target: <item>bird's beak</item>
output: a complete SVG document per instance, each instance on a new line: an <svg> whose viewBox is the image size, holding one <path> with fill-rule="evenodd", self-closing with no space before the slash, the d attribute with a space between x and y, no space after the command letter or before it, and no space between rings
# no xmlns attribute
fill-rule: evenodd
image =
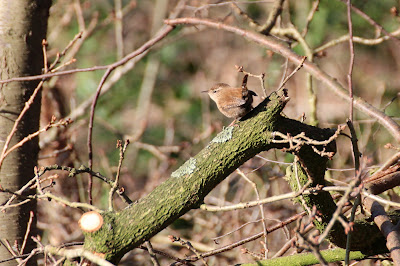
<svg viewBox="0 0 400 266"><path fill-rule="evenodd" d="M201 91L201 93L208 93L208 90L203 90L205 91Z"/></svg>

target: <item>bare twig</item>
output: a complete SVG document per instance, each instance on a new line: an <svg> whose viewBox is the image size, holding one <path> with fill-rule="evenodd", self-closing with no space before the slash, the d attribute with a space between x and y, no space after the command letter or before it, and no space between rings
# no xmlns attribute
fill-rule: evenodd
<svg viewBox="0 0 400 266"><path fill-rule="evenodd" d="M8 79L0 80L0 84L8 83L12 82L25 81L42 80L41 79L45 80L50 78L53 77L67 75L77 73L86 72L90 72L100 70L105 70L109 68L111 64L110 65L96 66L87 68L77 69L67 70L54 73L49 73L38 75L26 77L17 77Z"/></svg>
<svg viewBox="0 0 400 266"><path fill-rule="evenodd" d="M352 153L353 157L355 170L355 175L357 175L360 170L360 162L361 154L358 148L358 141L356 133L353 125L350 119L349 121L348 119L347 124L349 129L351 133L352 151L354 152Z"/></svg>
<svg viewBox="0 0 400 266"><path fill-rule="evenodd" d="M23 242L20 249L20 254L23 254L24 252L25 247L30 233L31 226L33 221L34 215L33 211L30 211L30 215L27 227L24 238Z"/></svg>
<svg viewBox="0 0 400 266"><path fill-rule="evenodd" d="M91 171L93 168L93 155L92 140L93 124L94 120L95 108L97 104L97 101L100 95L101 89L109 75L110 75L113 69L114 68L108 68L104 75L103 76L96 90L96 93L94 98L92 102L89 120L88 131L87 143L88 151L88 166ZM88 196L89 204L92 204L93 201L92 196L93 177L89 172L88 186Z"/></svg>
<svg viewBox="0 0 400 266"><path fill-rule="evenodd" d="M3 155L0 158L0 166L6 157L13 151L18 148L22 146L27 142L36 137L40 134L54 127L66 126L70 124L72 121L68 119L66 120L62 120L62 119L57 122L55 122L55 118L54 116L48 125L47 125L43 128L25 137L9 149L5 151Z"/></svg>
<svg viewBox="0 0 400 266"><path fill-rule="evenodd" d="M27 102L26 101L25 105L23 109L14 123L14 125L11 131L8 135L4 145L3 148L2 152L0 156L0 169L6 156L7 150L12 138L16 132L18 126L22 119L25 114L29 109L41 88L42 88L43 82L42 80L37 86Z"/></svg>
<svg viewBox="0 0 400 266"><path fill-rule="evenodd" d="M310 234L308 238L305 236L304 229L305 227L307 227L302 224L301 220L299 220L300 226L297 227L296 231L296 235L298 239L297 246L303 249L306 249L312 252L314 255L319 261L321 265L327 266L328 264L321 254L320 249L319 243L315 243L315 241L313 241L313 235Z"/></svg>
<svg viewBox="0 0 400 266"><path fill-rule="evenodd" d="M208 252L205 252L201 254L203 258L204 258L218 254L232 249L242 245L249 242L253 241L264 236L264 232L262 232L257 234L241 240L239 241L222 247ZM267 228L267 232L270 233L283 227L297 220L306 215L306 212L304 211L289 218L284 221L281 222ZM193 257L193 256L186 259L189 261L195 261L199 259L199 257Z"/></svg>
<svg viewBox="0 0 400 266"><path fill-rule="evenodd" d="M258 75L250 73L244 70L243 66L239 66L235 65L235 69L236 68L238 72L241 72L245 74L246 75L257 78L260 80L262 91L263 89L264 97L267 97L267 90L266 92L264 77L265 79L265 73L262 73Z"/></svg>
<svg viewBox="0 0 400 266"><path fill-rule="evenodd" d="M352 73L353 72L354 60L355 54L354 54L353 33L352 23L351 14L351 0L347 0L347 16L349 35L349 42L350 58L348 76L347 74L348 84L349 96L351 100L350 103L350 110L349 117L350 121L353 121L353 99L354 101L353 94Z"/></svg>
<svg viewBox="0 0 400 266"><path fill-rule="evenodd" d="M299 192L292 192L269 197L261 200L245 202L227 206L214 206L203 204L200 207L201 209L212 212L227 211L237 210L246 208L255 207L261 204L266 204L279 201L281 200L290 199L297 197L301 194L306 195L318 193L324 191L347 191L348 188L343 186L327 186L322 188L311 188L300 190L300 194Z"/></svg>
<svg viewBox="0 0 400 266"><path fill-rule="evenodd" d="M261 34L268 35L271 30L275 25L276 21L278 17L281 13L283 9L284 0L275 0L274 5L273 3L272 11L271 11L265 24L259 30Z"/></svg>
<svg viewBox="0 0 400 266"><path fill-rule="evenodd" d="M293 170L295 173L295 178L297 183L297 187L296 196L298 196L301 202L303 207L306 209L310 216L311 214L311 210L307 205L302 194L307 187L311 185L312 181L312 180L309 175L308 178L308 180L304 186L302 187L301 188L300 181L298 175L298 168L297 170L298 165L297 165L299 160L297 155L296 154L294 159L293 166Z"/></svg>
<svg viewBox="0 0 400 266"><path fill-rule="evenodd" d="M113 200L112 202L113 196L119 185L120 174L121 170L122 164L127 147L129 144L129 140L126 140L123 146L120 140L117 143L117 149L118 147L120 151L120 155L119 162L117 172L114 183L111 188L109 194L109 211L112 211L113 209Z"/></svg>
<svg viewBox="0 0 400 266"><path fill-rule="evenodd" d="M362 17L372 25L374 26L391 39L394 40L397 45L400 45L400 40L396 38L390 33L384 29L384 28L365 13L356 7L352 5L351 4L351 9L356 13ZM346 2L349 0L339 0L343 2L346 1Z"/></svg>
<svg viewBox="0 0 400 266"><path fill-rule="evenodd" d="M355 186L358 186L361 182L361 175L359 175L361 170L360 165L360 160L361 154L358 148L358 141L357 136L352 123L352 119L348 119L347 124L351 133L352 152L354 164L355 171L355 175L358 179ZM354 203L349 221L350 224L354 222L356 210L361 202L359 193L357 193L356 199ZM347 235L346 247L345 264L348 265L349 263L350 252L351 238L352 235L350 230ZM351 97L352 95L352 87L351 89L352 84L351 79L352 67L350 67L349 74L348 79L349 77L349 86ZM350 117L352 117L353 108L351 106L350 111ZM350 12L350 6L348 6L348 12ZM352 19L349 16L348 19ZM352 34L349 35L352 36Z"/></svg>
<svg viewBox="0 0 400 266"><path fill-rule="evenodd" d="M296 240L296 236L293 237L283 245L281 249L276 253L275 254L271 259L279 257L286 253L287 249L288 250L295 244ZM310 223L303 229L302 233L305 234L306 234L311 231L314 227L315 226L311 223Z"/></svg>
<svg viewBox="0 0 400 266"><path fill-rule="evenodd" d="M85 68L66 70L53 73L48 73L44 74L25 77L16 77L8 79L0 80L0 84L21 81L29 81L45 79L46 80L53 77L75 74L75 73L90 72L108 69L110 65L117 63L125 59L121 59L121 60L108 65L96 66ZM389 36L385 36L378 38L374 39L370 39L362 38L354 35L353 40L354 42L366 45L376 45L381 43L391 38ZM326 49L336 45L342 42L349 41L349 35L345 35L325 44L315 49L314 48L314 53L319 53ZM400 28L390 33L391 36L396 36L400 35ZM121 63L120 62L119 66L124 66L122 65L127 64L132 61ZM137 57L142 58L144 54L142 53ZM148 52L144 52L145 54ZM133 67L131 66L129 69Z"/></svg>
<svg viewBox="0 0 400 266"><path fill-rule="evenodd" d="M75 44L77 40L81 38L83 34L83 32L79 32L79 33L75 35L75 36L64 49L61 53L57 53L54 62L50 65L49 69L52 70L60 61L61 57L63 57L70 48Z"/></svg>
<svg viewBox="0 0 400 266"><path fill-rule="evenodd" d="M309 25L318 9L320 1L321 0L317 0L313 2L312 7L310 11L308 16L307 17L307 21L305 26L301 34L304 38L307 35L309 27Z"/></svg>
<svg viewBox="0 0 400 266"><path fill-rule="evenodd" d="M379 38L371 39L362 38L357 36L353 36L353 42L365 45L370 45L370 46L379 44L390 39L390 37L388 36L384 36ZM325 50L329 48L339 44L343 42L345 42L349 40L349 35L344 35L327 43L315 49L314 48L314 53L320 53ZM400 28L390 33L392 36L396 36L400 35Z"/></svg>
<svg viewBox="0 0 400 266"><path fill-rule="evenodd" d="M259 220L250 221L240 225L239 227L229 232L222 235L220 235L216 237L210 238L216 243L218 243L218 240L227 236L231 235L236 232L240 230L248 225L261 222L263 220L261 219L257 219Z"/></svg>
<svg viewBox="0 0 400 266"><path fill-rule="evenodd" d="M375 201L386 205L389 206L397 208L400 208L400 203L384 199L376 195L374 195L364 190L361 193L362 195L371 199Z"/></svg>
<svg viewBox="0 0 400 266"><path fill-rule="evenodd" d="M377 172L381 172L386 170L391 166L399 162L400 158L400 152L399 152L394 155L379 168Z"/></svg>
<svg viewBox="0 0 400 266"><path fill-rule="evenodd" d="M32 240L37 243L38 246L39 244L39 250L40 248L42 251L45 247L40 240L40 238L39 237L31 236ZM57 265L57 261L52 254L44 254L45 256L45 264L48 256L50 258L53 264L53 265ZM36 252L38 249L34 249L35 252L31 252L29 256L24 260L25 263L32 257L33 257L34 254L42 253L44 252L38 251ZM22 264L25 265L27 265L26 264ZM61 245L60 247L62 247Z"/></svg>
<svg viewBox="0 0 400 266"><path fill-rule="evenodd" d="M277 90L278 90L282 89L287 82L293 75L301 69L304 63L307 58L308 57L304 56L301 62L296 68L295 70L294 70L286 77L284 79L280 84Z"/></svg>
<svg viewBox="0 0 400 266"><path fill-rule="evenodd" d="M48 245L44 247L43 252L55 255L57 255L65 257L68 259L73 259L79 257L83 257L89 260L90 261L102 266L113 266L115 265L111 263L97 255L96 255L89 251L84 249L72 249L60 248Z"/></svg>
<svg viewBox="0 0 400 266"><path fill-rule="evenodd" d="M175 261L184 264L182 265L187 265L194 266L194 265L190 263L183 259L181 259L177 257L163 251L157 250L158 249L153 249L154 254L158 254L165 257ZM149 251L149 250L146 246L142 245L138 248L140 248L144 250ZM170 264L173 265L175 264Z"/></svg>
<svg viewBox="0 0 400 266"><path fill-rule="evenodd" d="M184 240L179 237L177 237L170 235L169 238L170 238L172 242L178 242L183 246L184 246L194 253L198 257L196 258L200 258L200 259L204 265L208 265L204 258L192 245L189 241Z"/></svg>
<svg viewBox="0 0 400 266"><path fill-rule="evenodd" d="M13 256L13 260L14 259L19 263L23 262L22 261L22 259L21 259L19 254L17 254L15 250L12 247L7 239L1 239L0 242L1 245L2 243L2 246L6 248L9 253Z"/></svg>
<svg viewBox="0 0 400 266"><path fill-rule="evenodd" d="M328 235L330 231L331 230L341 214L344 206L348 201L354 188L358 185L361 179L362 174L363 173L359 172L358 176L351 181L347 188L347 190L342 197L338 202L337 204L337 208L333 214L331 219L325 229L323 233L319 236L318 240L318 244L321 244Z"/></svg>
<svg viewBox="0 0 400 266"><path fill-rule="evenodd" d="M117 50L117 58L120 59L123 57L124 53L123 31L123 22L122 1L120 0L114 0L115 12L115 38Z"/></svg>
<svg viewBox="0 0 400 266"><path fill-rule="evenodd" d="M263 245L265 250L264 251L264 258L267 259L268 257L268 251L269 251L267 243L268 239L267 237L268 237L267 229L265 221L266 218L265 217L263 206L262 204L259 204L259 206L261 217L261 221L264 232L264 238ZM236 172L250 184L253 188L256 194L257 200L258 201L260 201L260 197L256 184L252 181L238 168L237 170L236 168Z"/></svg>
<svg viewBox="0 0 400 266"><path fill-rule="evenodd" d="M91 170L84 166L78 168L74 168L65 166L52 165L52 166L43 167L39 170L34 178L33 178L19 190L15 192L6 191L13 194L5 203L0 206L0 212L8 208L15 206L19 206L25 204L35 197L35 195L27 199L16 204L10 205L14 200L19 197L26 191L32 188L39 177L40 177L45 173L52 170L60 170L69 172L69 177L73 177L78 174L91 172L92 176L96 177L111 186L114 185L114 181L110 180L99 173L91 171ZM117 191L118 194L121 198L126 204L131 204L132 202L126 194L123 188L120 187ZM50 194L42 194L41 197L43 198L50 197L54 198L64 204L69 204L70 202L60 198L56 198L54 195ZM78 207L91 209L100 211L95 207L91 205L85 204L79 206L72 202L70 206L75 208Z"/></svg>
<svg viewBox="0 0 400 266"><path fill-rule="evenodd" d="M150 255L151 261L152 261L154 266L159 266L160 264L154 251L150 241L146 241L145 244Z"/></svg>
<svg viewBox="0 0 400 266"><path fill-rule="evenodd" d="M231 5L240 3L243 4L250 4L250 2L246 1L241 1L236 0L232 1L227 1L219 3L208 3L203 5L199 7L192 6L188 5L187 4L186 9L193 10L195 14L204 9L207 9L211 7L217 7L227 5ZM256 1L252 1L252 3L272 3L275 1L273 0L254 0Z"/></svg>
<svg viewBox="0 0 400 266"><path fill-rule="evenodd" d="M76 208L92 210L97 212L101 213L104 211L92 205L86 203L76 202L72 202L68 200L61 197L59 197L49 192L47 192L42 195L37 195L36 198L41 199L51 199L63 205L68 206L72 208Z"/></svg>

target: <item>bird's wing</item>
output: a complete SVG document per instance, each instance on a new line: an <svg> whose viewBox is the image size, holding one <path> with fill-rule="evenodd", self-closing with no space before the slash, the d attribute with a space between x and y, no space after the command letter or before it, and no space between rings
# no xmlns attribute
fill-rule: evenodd
<svg viewBox="0 0 400 266"><path fill-rule="evenodd" d="M232 108L234 107L238 107L243 105L246 104L246 101L243 99L235 97L231 97L231 100L225 104L223 108L226 109Z"/></svg>

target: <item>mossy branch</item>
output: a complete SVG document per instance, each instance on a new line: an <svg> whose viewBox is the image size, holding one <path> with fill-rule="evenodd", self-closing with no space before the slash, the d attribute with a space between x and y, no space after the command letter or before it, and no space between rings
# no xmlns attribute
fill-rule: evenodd
<svg viewBox="0 0 400 266"><path fill-rule="evenodd" d="M195 156L184 163L179 169L172 173L171 177L157 187L149 194L120 212L110 211L102 213L104 223L100 230L90 233L85 233L85 248L95 252L111 262L118 263L124 254L148 240L181 216L190 210L199 207L203 202L204 197L216 186L242 164L262 151L273 149L285 149L289 151L295 151L303 163L308 175L313 177L312 186L323 184L327 158L320 155L329 154L333 157L336 147L334 139L335 130L317 128L282 116L281 112L289 99L284 89L272 94L252 111L234 126L228 127L221 132L201 151ZM331 213L335 212L336 206L328 192L310 197L309 205L324 204L321 211L327 215L324 220L329 221ZM290 141L284 141L284 136L298 136L305 139L304 145L295 145ZM343 229L338 229L345 239ZM323 200L318 197L322 194Z"/></svg>
<svg viewBox="0 0 400 266"><path fill-rule="evenodd" d="M253 263L239 264L242 266L273 266L300 265L298 266L305 265L312 265L320 263L316 257L311 253L303 253L301 254L296 254L291 256L287 256L273 259L260 261ZM325 250L320 252L325 261L329 263L338 262L344 260L345 254L345 249L334 249L332 250ZM365 254L356 251L350 253L350 260L361 260L367 257Z"/></svg>

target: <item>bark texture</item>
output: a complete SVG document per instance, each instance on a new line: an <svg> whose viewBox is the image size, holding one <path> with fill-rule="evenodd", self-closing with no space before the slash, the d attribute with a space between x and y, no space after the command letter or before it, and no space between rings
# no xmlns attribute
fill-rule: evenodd
<svg viewBox="0 0 400 266"><path fill-rule="evenodd" d="M1 0L0 5L0 49L1 79L41 74L43 66L42 40L46 38L47 24L51 0ZM14 192L34 176L33 168L37 165L38 150L38 139L36 138L10 154L4 161L0 170L0 204L4 203L10 196L10 192ZM18 116L37 85L38 81L31 82L14 82L0 85L0 152L3 148L6 140ZM31 211L36 215L36 201L15 208L9 209L5 212L0 214L0 240L7 239L11 244L18 243L19 247L22 245ZM9 147L39 129L40 107L41 98L40 93L19 124L16 132L10 143ZM0 244L0 260L10 258L11 254ZM28 240L24 253L29 252L35 245L28 236ZM37 235L35 217L30 230L30 235ZM16 261L10 261L7 265L15 265Z"/></svg>

